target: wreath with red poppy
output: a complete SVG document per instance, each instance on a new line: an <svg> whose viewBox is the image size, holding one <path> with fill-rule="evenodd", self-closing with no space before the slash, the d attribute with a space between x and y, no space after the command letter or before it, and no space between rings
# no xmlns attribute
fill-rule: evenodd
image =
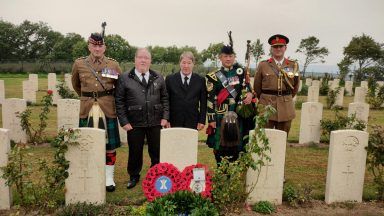
<svg viewBox="0 0 384 216"><path fill-rule="evenodd" d="M180 184L179 190L185 190L192 191L191 187L190 186L193 179L193 169L196 168L203 168L205 171L205 190L200 193L203 197L210 198L211 198L212 180L212 175L207 166L202 164L195 164L197 165L186 166L180 175Z"/></svg>
<svg viewBox="0 0 384 216"><path fill-rule="evenodd" d="M180 172L173 164L167 163L159 163L149 169L142 183L142 187L144 194L149 201L152 201L157 198L169 193L173 193L179 190L180 179ZM163 183L163 189L165 188L165 190L160 190L158 186L159 182Z"/></svg>

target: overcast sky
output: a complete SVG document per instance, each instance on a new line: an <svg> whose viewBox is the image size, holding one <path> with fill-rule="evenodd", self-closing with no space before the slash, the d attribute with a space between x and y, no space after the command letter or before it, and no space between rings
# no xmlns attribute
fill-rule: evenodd
<svg viewBox="0 0 384 216"><path fill-rule="evenodd" d="M223 42L228 43L227 31L232 30L235 50L238 54L239 61L243 62L247 38L253 41L259 38L264 44L264 48L268 54L269 45L266 40L272 35L278 33L286 35L290 40L286 55L299 60L302 65L304 56L295 52L301 40L309 36L314 36L320 39L320 45L328 48L330 53L326 60L325 65L336 65L343 57L343 47L347 45L353 36L358 36L364 33L371 36L380 43L384 43L384 0L275 0L269 1L263 0L134 0L26 0L0 0L0 18L18 25L24 20L29 20L35 22L41 21L45 22L55 30L63 33L76 32L87 38L91 32L100 31L102 21L107 21L106 34L118 34L125 38L130 44L137 46L157 45L166 46L174 45L181 46L187 45L194 46L200 51L208 47L210 43Z"/></svg>

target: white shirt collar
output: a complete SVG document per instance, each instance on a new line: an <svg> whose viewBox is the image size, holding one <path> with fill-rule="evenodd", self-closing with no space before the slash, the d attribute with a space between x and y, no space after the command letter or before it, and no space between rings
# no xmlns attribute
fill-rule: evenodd
<svg viewBox="0 0 384 216"><path fill-rule="evenodd" d="M142 79L142 75L140 74L143 74L136 69L135 70L135 73L137 77L141 80ZM148 82L149 78L149 71L145 72L145 75L144 76L147 82Z"/></svg>
<svg viewBox="0 0 384 216"><path fill-rule="evenodd" d="M184 82L184 79L185 75L181 72L183 71L180 71L181 77ZM191 78L192 74L192 71L188 76L187 74L188 80L188 82Z"/></svg>

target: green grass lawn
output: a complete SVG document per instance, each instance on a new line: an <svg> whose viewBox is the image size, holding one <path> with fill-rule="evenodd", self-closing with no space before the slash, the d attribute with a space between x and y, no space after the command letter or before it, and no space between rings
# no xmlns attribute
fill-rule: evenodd
<svg viewBox="0 0 384 216"><path fill-rule="evenodd" d="M326 173L328 153L328 147L319 148L317 147L287 147L285 172L286 184L300 185L309 184L314 189L313 194L316 199L324 199L324 195L326 179ZM144 197L140 186L130 190L126 190L126 184L128 180L128 176L126 170L128 153L127 147L123 145L118 151L116 170L116 178L117 188L116 192L107 194L107 201L111 203L130 204L144 202ZM5 81L5 94L6 98L22 98L22 81L28 79L28 75L24 74L19 75L9 74L0 74L0 79ZM212 150L204 145L199 145L198 162L209 165L212 169L215 165ZM299 138L300 110L296 110L296 117L292 123L292 128L288 138L289 143L293 143L297 142ZM57 133L56 107L53 107L49 115L48 126L46 131L46 135L52 138ZM376 124L384 125L384 110L370 110L369 125ZM53 151L50 147L33 147L30 151L34 154L34 158L50 158ZM364 199L371 199L374 195L374 189L372 181L372 177L367 171L364 186ZM37 100L38 104L47 89L47 75L39 75L39 90L37 94ZM145 148L144 157L144 166L141 175L145 174L150 164L148 154ZM41 106L32 106L33 114L33 122L37 123ZM353 97L344 97L344 101L342 113L346 114L349 103L353 102ZM333 118L335 113L325 108L323 114L323 118ZM199 134L199 140L203 141L207 138L203 129ZM325 97L320 95L320 101L325 105ZM306 96L299 96L298 100L306 101ZM0 116L0 126L2 126L2 116Z"/></svg>

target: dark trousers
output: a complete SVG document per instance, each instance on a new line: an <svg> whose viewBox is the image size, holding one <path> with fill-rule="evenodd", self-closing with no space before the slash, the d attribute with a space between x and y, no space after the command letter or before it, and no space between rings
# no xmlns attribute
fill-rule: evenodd
<svg viewBox="0 0 384 216"><path fill-rule="evenodd" d="M287 133L287 137L288 135L288 134L290 130L291 126L291 122L293 121L289 120L291 121L281 122L273 121L269 120L265 127L266 128L276 129L284 131Z"/></svg>
<svg viewBox="0 0 384 216"><path fill-rule="evenodd" d="M151 167L159 163L160 159L160 134L161 126L155 126L153 127L137 127L127 132L129 150L127 170L129 175L131 179L139 179L143 163L143 152L144 140L146 136L148 147L148 152L151 159Z"/></svg>

